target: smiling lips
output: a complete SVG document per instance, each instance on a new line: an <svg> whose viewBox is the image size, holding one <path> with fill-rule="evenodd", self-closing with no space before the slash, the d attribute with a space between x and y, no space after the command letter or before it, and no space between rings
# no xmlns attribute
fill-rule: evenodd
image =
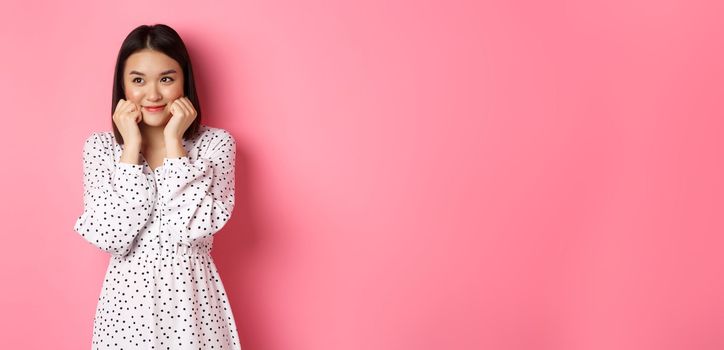
<svg viewBox="0 0 724 350"><path fill-rule="evenodd" d="M165 105L160 105L162 106L147 106L143 107L148 111L151 112L157 112L162 111Z"/></svg>

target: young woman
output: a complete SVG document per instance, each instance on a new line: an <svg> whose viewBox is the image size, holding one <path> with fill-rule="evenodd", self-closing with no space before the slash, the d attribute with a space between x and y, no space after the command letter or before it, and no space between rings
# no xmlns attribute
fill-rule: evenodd
<svg viewBox="0 0 724 350"><path fill-rule="evenodd" d="M169 26L157 24L152 26L143 25L134 29L123 42L116 62L111 113L113 131L93 132L85 141L83 152L84 211L75 224L74 230L95 246L112 255L98 302L94 321L92 349L241 349L234 318L223 284L210 254L213 237L229 219L234 207L236 142L228 131L201 124L201 110L195 87L191 61L181 37Z"/></svg>

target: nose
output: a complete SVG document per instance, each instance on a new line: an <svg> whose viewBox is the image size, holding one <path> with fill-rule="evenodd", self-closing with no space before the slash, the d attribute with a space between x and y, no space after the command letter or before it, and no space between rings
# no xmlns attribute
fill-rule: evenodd
<svg viewBox="0 0 724 350"><path fill-rule="evenodd" d="M147 99L150 101L154 102L160 100L162 96L161 95L158 89L156 84L150 84L149 90L147 93Z"/></svg>

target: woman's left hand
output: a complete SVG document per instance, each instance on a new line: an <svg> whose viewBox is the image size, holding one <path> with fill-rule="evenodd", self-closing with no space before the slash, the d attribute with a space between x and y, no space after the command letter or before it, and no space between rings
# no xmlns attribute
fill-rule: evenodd
<svg viewBox="0 0 724 350"><path fill-rule="evenodd" d="M170 112L172 116L164 129L164 136L166 139L177 140L183 140L183 135L187 129L193 122L197 116L197 112L190 100L187 97L183 96L171 102Z"/></svg>

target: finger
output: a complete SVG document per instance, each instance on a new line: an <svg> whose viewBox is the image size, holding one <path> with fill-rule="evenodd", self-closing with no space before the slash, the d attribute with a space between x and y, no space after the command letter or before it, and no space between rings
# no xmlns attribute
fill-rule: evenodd
<svg viewBox="0 0 724 350"><path fill-rule="evenodd" d="M176 116L182 113L182 109L180 107L177 102L177 100L175 100L171 103L170 108L171 114L174 116Z"/></svg>
<svg viewBox="0 0 724 350"><path fill-rule="evenodd" d="M128 113L130 113L134 111L135 109L135 104L131 103L132 102L127 102L124 107L124 111Z"/></svg>
<svg viewBox="0 0 724 350"><path fill-rule="evenodd" d="M137 112L136 111L136 116L135 120L137 124L138 123L142 120L143 113L142 115L142 108L140 105L136 104L135 105Z"/></svg>
<svg viewBox="0 0 724 350"><path fill-rule="evenodd" d="M195 110L194 106L193 105L189 99L185 97L183 97L181 101L186 107L189 112L190 115L192 115Z"/></svg>
<svg viewBox="0 0 724 350"><path fill-rule="evenodd" d="M114 111L114 116L118 115L119 113L123 111L123 104L124 100L120 98L116 105Z"/></svg>
<svg viewBox="0 0 724 350"><path fill-rule="evenodd" d="M187 115L188 113L188 109L183 98L184 97L182 97L177 100L177 101L181 109L182 108Z"/></svg>
<svg viewBox="0 0 724 350"><path fill-rule="evenodd" d="M137 105L134 103L130 101L126 101L124 106L123 109L125 118L136 121L140 115L141 115Z"/></svg>
<svg viewBox="0 0 724 350"><path fill-rule="evenodd" d="M184 97L183 101L188 111L190 116L194 116L196 111L194 106L192 102L186 97Z"/></svg>
<svg viewBox="0 0 724 350"><path fill-rule="evenodd" d="M188 115L188 110L187 112L186 107L184 104L181 99L176 99L178 100L174 101L174 105L178 108L180 113L187 115Z"/></svg>

